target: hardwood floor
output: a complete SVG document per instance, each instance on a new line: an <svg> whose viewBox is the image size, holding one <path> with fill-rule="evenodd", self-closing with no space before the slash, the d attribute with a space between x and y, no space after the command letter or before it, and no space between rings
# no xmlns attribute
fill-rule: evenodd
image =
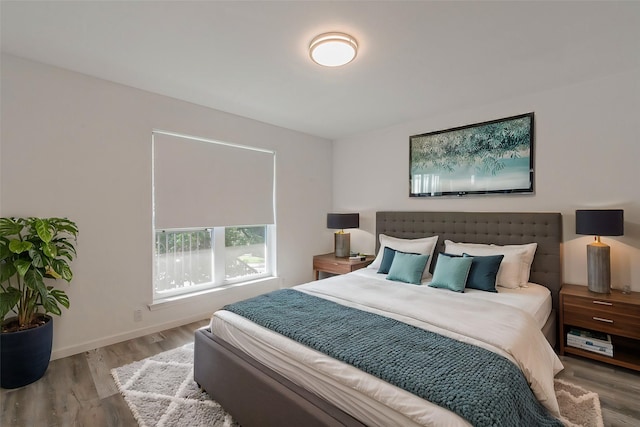
<svg viewBox="0 0 640 427"><path fill-rule="evenodd" d="M110 373L112 369L191 342L195 330L207 324L209 320L202 320L191 324L53 361L42 379L18 390L0 390L1 426L58 427L76 426L81 427L99 427L103 426L132 427L138 426L126 403L118 391ZM558 377L600 394L605 426L640 426L640 373L580 358L566 356L561 358L565 367Z"/></svg>
<svg viewBox="0 0 640 427"><path fill-rule="evenodd" d="M618 367L576 356L561 356L561 360L565 368L557 377L599 394L605 426L615 427L628 426L640 427L640 372Z"/></svg>
<svg viewBox="0 0 640 427"><path fill-rule="evenodd" d="M207 319L183 326L116 344L57 360L51 362L45 376L37 382L18 389L0 391L0 403L1 411L0 426L33 427L65 427L69 426L86 427L134 427L138 425L125 401L120 394L110 373L111 369L172 349L193 341L195 330L209 323Z"/></svg>

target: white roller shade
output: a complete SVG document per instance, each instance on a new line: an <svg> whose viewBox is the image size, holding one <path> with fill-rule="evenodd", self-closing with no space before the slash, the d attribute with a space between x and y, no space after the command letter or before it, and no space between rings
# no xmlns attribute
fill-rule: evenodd
<svg viewBox="0 0 640 427"><path fill-rule="evenodd" d="M153 178L155 229L274 224L274 152L156 131L153 135Z"/></svg>

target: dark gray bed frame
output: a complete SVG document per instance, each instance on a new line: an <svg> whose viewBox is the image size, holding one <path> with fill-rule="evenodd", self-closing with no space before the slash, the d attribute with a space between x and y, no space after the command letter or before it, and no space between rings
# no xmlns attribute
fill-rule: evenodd
<svg viewBox="0 0 640 427"><path fill-rule="evenodd" d="M195 333L194 366L194 379L212 398L223 406L243 427L294 426L364 426L361 422L313 393L298 386L212 334L207 328L202 328ZM562 281L561 266L562 220L560 213L435 212L376 212L376 242L380 233L401 238L414 238L439 235L436 253L442 253L446 239L458 242L508 244L538 243L529 281L547 286L551 291L554 310L543 330L549 341L554 345L556 333L558 296Z"/></svg>

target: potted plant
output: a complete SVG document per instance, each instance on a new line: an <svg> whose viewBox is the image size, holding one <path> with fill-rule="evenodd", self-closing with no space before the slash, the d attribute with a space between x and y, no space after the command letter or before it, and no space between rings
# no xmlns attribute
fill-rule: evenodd
<svg viewBox="0 0 640 427"><path fill-rule="evenodd" d="M34 382L43 376L48 366L51 354L53 331L53 322L50 314L61 315L61 306L69 308L69 300L66 293L50 284L58 278L70 282L73 276L69 264L76 255L75 245L78 233L78 229L75 223L65 218L30 218L0 218L0 318L1 322L0 343L0 386L4 388L16 388Z"/></svg>

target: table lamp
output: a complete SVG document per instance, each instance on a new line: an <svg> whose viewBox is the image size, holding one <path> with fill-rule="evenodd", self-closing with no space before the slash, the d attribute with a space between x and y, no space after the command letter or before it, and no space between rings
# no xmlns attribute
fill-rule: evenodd
<svg viewBox="0 0 640 427"><path fill-rule="evenodd" d="M623 209L609 209L607 210L576 210L576 234L585 235L594 235L595 239L587 248L588 289L593 292L600 293L610 293L611 272L610 265L610 247L600 241L600 236L619 236L623 235L624 228Z"/></svg>
<svg viewBox="0 0 640 427"><path fill-rule="evenodd" d="M345 233L343 229L352 228L359 228L359 213L329 213L327 216L327 228L341 230L334 233L334 251L336 257L350 257L350 233Z"/></svg>

